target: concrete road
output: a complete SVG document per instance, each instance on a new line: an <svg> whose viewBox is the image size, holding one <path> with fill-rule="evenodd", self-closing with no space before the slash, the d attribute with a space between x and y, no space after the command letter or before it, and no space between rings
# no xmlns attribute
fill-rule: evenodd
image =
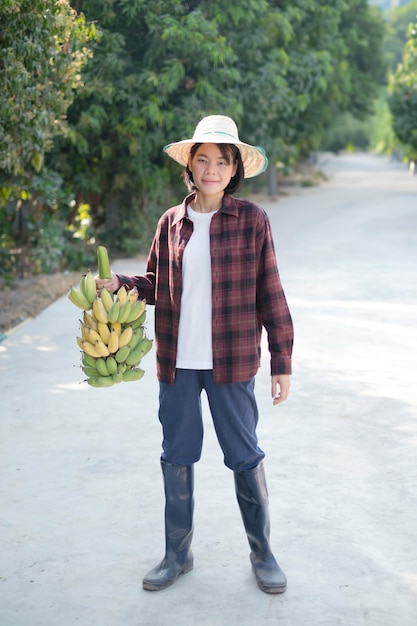
<svg viewBox="0 0 417 626"><path fill-rule="evenodd" d="M249 552L235 499L231 473L224 466L205 404L205 450L196 470L195 569L163 593L143 592L140 578L162 557L164 545L162 481L159 468L160 430L157 418L157 386L153 352L144 361L146 374L143 380L99 391L83 386L75 337L78 329L77 311L64 296L38 316L11 333L0 345L0 626L238 626L414 626L417 622L417 291L417 177L411 177L404 166L368 155L323 156L320 161L330 180L318 188L302 190L266 205L274 230L279 266L297 331L291 397L283 406L272 407L266 354L256 382L261 415L259 438L267 456L265 462L271 502L272 545L289 581L285 595L268 596L257 589L249 565ZM140 274L141 262L117 262L113 269ZM152 311L149 307L149 333L152 337Z"/></svg>

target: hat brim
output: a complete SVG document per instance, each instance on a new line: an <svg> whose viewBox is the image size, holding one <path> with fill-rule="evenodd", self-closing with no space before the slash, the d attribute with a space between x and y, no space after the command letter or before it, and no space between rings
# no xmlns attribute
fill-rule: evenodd
<svg viewBox="0 0 417 626"><path fill-rule="evenodd" d="M232 141L221 138L217 138L212 140L208 138L204 138L201 142L195 139L189 140L184 140L166 145L163 149L170 157L184 167L188 165L191 149L196 143L213 143L217 144L224 143L235 145L240 151L244 168L244 177L249 178L257 176L266 170L268 163L268 159L263 149L257 146L252 146L243 142L237 141Z"/></svg>

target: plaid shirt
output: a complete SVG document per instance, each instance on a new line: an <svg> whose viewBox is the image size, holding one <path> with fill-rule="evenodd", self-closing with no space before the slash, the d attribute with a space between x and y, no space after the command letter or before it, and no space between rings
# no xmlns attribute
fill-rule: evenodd
<svg viewBox="0 0 417 626"><path fill-rule="evenodd" d="M240 382L252 378L259 368L262 326L266 328L271 359L271 374L290 374L293 337L293 325L279 276L269 220L265 211L251 202L225 195L221 209L212 217L210 229L211 269L212 275L212 328L213 374L215 383ZM186 207L195 194L190 194L181 204L170 209L160 218L147 261L147 272L142 276L130 276L118 275L120 282L130 287L137 286L140 296L150 304L155 304L155 339L157 359L157 375L160 380L171 383L175 380L176 358L182 287L182 262L184 250L193 232L193 223L188 219Z"/></svg>

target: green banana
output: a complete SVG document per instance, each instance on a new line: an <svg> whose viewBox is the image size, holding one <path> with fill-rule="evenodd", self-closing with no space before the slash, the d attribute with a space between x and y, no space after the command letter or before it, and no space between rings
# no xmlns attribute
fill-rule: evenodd
<svg viewBox="0 0 417 626"><path fill-rule="evenodd" d="M126 323L130 323L134 321L140 317L144 311L146 306L145 301L143 300L139 300L132 304L130 312L126 320L125 319Z"/></svg>
<svg viewBox="0 0 417 626"><path fill-rule="evenodd" d="M128 369L123 375L123 381L125 382L129 382L139 380L143 377L144 373L145 373L144 370L137 368L139 369Z"/></svg>
<svg viewBox="0 0 417 626"><path fill-rule="evenodd" d="M87 367L91 367L96 368L96 365L97 359L92 356L87 354L88 353L83 353L82 364Z"/></svg>
<svg viewBox="0 0 417 626"><path fill-rule="evenodd" d="M107 366L106 361L102 356L101 358L97 359L96 362L96 368L101 376L109 376L110 374L109 370Z"/></svg>
<svg viewBox="0 0 417 626"><path fill-rule="evenodd" d="M148 353L152 346L152 340L148 339L145 336L135 348L134 350L129 353L125 360L127 365L133 366L138 365L144 356Z"/></svg>
<svg viewBox="0 0 417 626"><path fill-rule="evenodd" d="M89 366L85 366L83 367L82 368L83 372L85 373L87 377L97 377L98 373L99 373L97 369L94 367Z"/></svg>
<svg viewBox="0 0 417 626"><path fill-rule="evenodd" d="M113 378L110 376L97 376L95 377L91 377L87 379L87 381L90 386L97 387L109 387L113 385L114 383Z"/></svg>
<svg viewBox="0 0 417 626"><path fill-rule="evenodd" d="M99 273L99 277L102 279L111 278L111 273L109 259L107 249L103 246L98 246L97 251L98 269Z"/></svg>
<svg viewBox="0 0 417 626"><path fill-rule="evenodd" d="M87 298L88 300L86 289L86 274L85 274L81 277L79 286L80 290Z"/></svg>
<svg viewBox="0 0 417 626"><path fill-rule="evenodd" d="M143 328L138 328L137 330L133 331L133 335L128 344L131 352L135 349L139 342L142 340L144 331L143 332Z"/></svg>
<svg viewBox="0 0 417 626"><path fill-rule="evenodd" d="M106 364L109 374L111 375L115 374L118 370L118 366L117 362L113 356L109 356L106 360Z"/></svg>
<svg viewBox="0 0 417 626"><path fill-rule="evenodd" d="M72 287L71 287L68 293L68 297L73 304L78 307L86 311L91 310L92 305L85 295L80 291Z"/></svg>
<svg viewBox="0 0 417 626"><path fill-rule="evenodd" d="M126 361L130 351L130 349L128 345L126 345L118 350L115 355L115 358L118 363L122 363L122 362Z"/></svg>
<svg viewBox="0 0 417 626"><path fill-rule="evenodd" d="M118 319L120 308L120 304L118 301L114 301L114 302L111 308L108 312L108 320L110 323L114 323L119 320Z"/></svg>
<svg viewBox="0 0 417 626"><path fill-rule="evenodd" d="M129 316L132 307L131 303L128 299L127 301L122 304L121 304L117 321L122 324L125 323Z"/></svg>
<svg viewBox="0 0 417 626"><path fill-rule="evenodd" d="M123 374L119 372L118 372L114 374L112 378L113 378L114 383L119 383L123 382Z"/></svg>
<svg viewBox="0 0 417 626"><path fill-rule="evenodd" d="M90 303L93 304L97 296L96 284L95 281L94 277L91 271L88 271L85 277L85 285L84 283L85 294Z"/></svg>
<svg viewBox="0 0 417 626"><path fill-rule="evenodd" d="M140 328L145 323L146 319L146 309L140 316L140 317L131 322L132 328L135 329Z"/></svg>

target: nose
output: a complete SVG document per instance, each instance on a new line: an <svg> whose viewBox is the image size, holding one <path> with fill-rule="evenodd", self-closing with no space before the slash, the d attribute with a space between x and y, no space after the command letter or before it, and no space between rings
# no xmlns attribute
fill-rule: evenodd
<svg viewBox="0 0 417 626"><path fill-rule="evenodd" d="M206 162L205 173L209 174L210 173L215 173L215 166L214 162L210 161L208 161Z"/></svg>

